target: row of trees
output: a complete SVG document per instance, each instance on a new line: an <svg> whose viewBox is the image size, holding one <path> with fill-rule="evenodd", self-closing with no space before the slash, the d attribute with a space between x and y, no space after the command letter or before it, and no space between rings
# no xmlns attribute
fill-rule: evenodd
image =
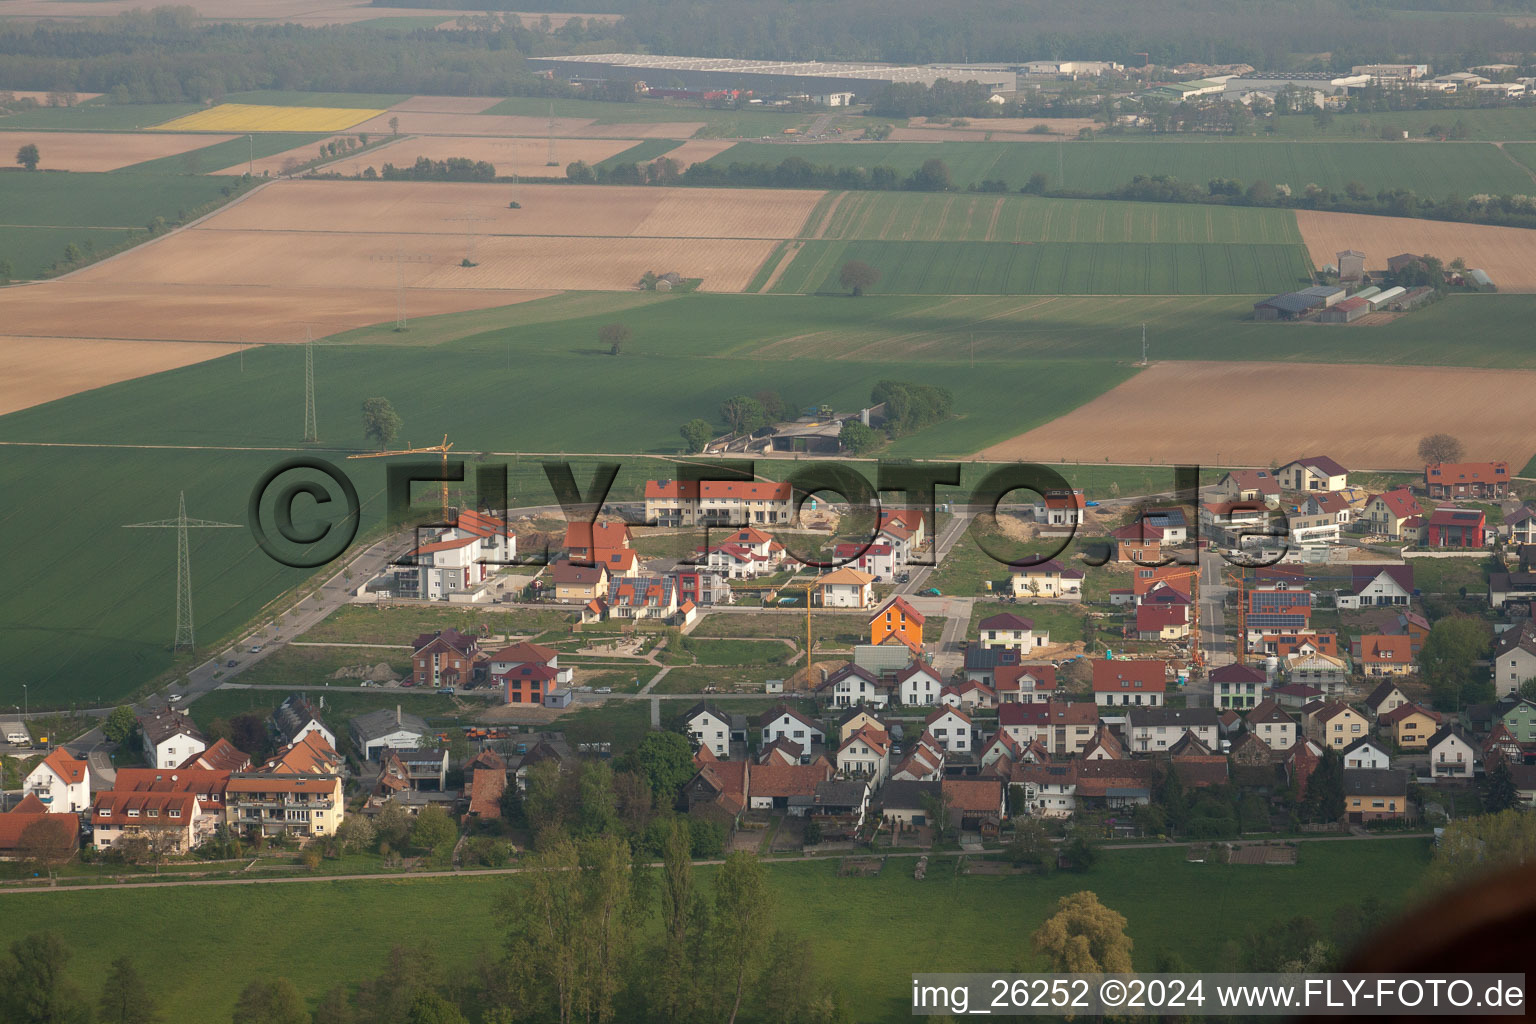
<svg viewBox="0 0 1536 1024"><path fill-rule="evenodd" d="M762 389L754 393L733 395L721 402L719 417L732 434L750 434L783 420L793 413L795 407L778 392L771 389ZM689 453L702 452L706 443L718 433L713 424L702 418L695 418L680 425L679 432Z"/></svg>
<svg viewBox="0 0 1536 1024"><path fill-rule="evenodd" d="M441 160L434 160L420 155L412 166L398 168L390 163L385 163L380 173L382 180L444 181L465 182L492 182L496 177L495 167L487 161L476 161L460 157L452 157Z"/></svg>
<svg viewBox="0 0 1536 1024"><path fill-rule="evenodd" d="M153 1024L160 1020L157 1004L130 956L117 957L103 978L99 997L93 1000L66 976L74 951L54 932L43 932L16 938L0 958L0 1019L17 1024L121 1024Z"/></svg>

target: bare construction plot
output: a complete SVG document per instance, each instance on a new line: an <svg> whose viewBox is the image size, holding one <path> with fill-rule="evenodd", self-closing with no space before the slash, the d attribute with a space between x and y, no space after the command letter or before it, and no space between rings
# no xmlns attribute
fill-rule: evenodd
<svg viewBox="0 0 1536 1024"><path fill-rule="evenodd" d="M0 336L0 363L5 369L0 375L0 415L110 384L191 364L239 351L239 345L149 341L145 342L92 339Z"/></svg>
<svg viewBox="0 0 1536 1024"><path fill-rule="evenodd" d="M1367 269L1385 268L1388 257L1403 253L1428 254L1448 263L1457 257L1464 258L1468 267L1484 269L1501 292L1536 292L1536 230L1418 219L1310 211L1297 211L1297 223L1315 265L1336 263L1338 251L1353 249L1367 253Z"/></svg>
<svg viewBox="0 0 1536 1024"><path fill-rule="evenodd" d="M1536 422L1528 413L1536 404L1536 371L1286 363L1220 363L1191 361L1156 363L1127 382L1050 423L979 452L977 459L992 461L1170 464L1183 461L1217 465L1271 465L1306 451L1325 452L1350 468L1415 470L1423 468L1415 448L1424 435L1443 431L1457 437L1479 458L1524 464L1536 446ZM1363 426L1361 409L1400 409L1406 396L1413 396L1412 415L1375 417ZM1284 411L1283 426L1270 413L1277 394Z"/></svg>
<svg viewBox="0 0 1536 1024"><path fill-rule="evenodd" d="M39 150L41 169L83 172L106 172L146 161L175 155L233 139L234 135L6 131L0 133L0 148L9 156L26 144L36 144Z"/></svg>

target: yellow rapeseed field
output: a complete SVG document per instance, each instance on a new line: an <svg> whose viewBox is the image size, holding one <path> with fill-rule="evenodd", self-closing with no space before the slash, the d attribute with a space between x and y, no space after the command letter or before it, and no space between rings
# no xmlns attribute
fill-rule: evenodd
<svg viewBox="0 0 1536 1024"><path fill-rule="evenodd" d="M376 109L220 104L199 112L181 117L153 127L157 131L269 132L302 132L331 133L345 130L385 112Z"/></svg>

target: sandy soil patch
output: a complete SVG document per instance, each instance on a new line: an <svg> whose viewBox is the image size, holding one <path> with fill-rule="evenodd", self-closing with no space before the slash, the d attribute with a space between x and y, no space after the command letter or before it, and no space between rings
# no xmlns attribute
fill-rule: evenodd
<svg viewBox="0 0 1536 1024"><path fill-rule="evenodd" d="M0 335L0 415L95 388L211 359L238 351L239 345L152 341L146 342L75 338L40 338Z"/></svg>
<svg viewBox="0 0 1536 1024"><path fill-rule="evenodd" d="M685 277L703 278L702 291L735 292L743 290L776 243L768 240L655 238L494 238L483 241L473 250L476 267L438 266L417 282L422 288L526 288L630 290L645 271L677 271Z"/></svg>
<svg viewBox="0 0 1536 1024"><path fill-rule="evenodd" d="M1367 253L1367 270L1385 269L1388 257L1407 252L1435 255L1446 263L1459 256L1465 259L1468 267L1484 268L1501 292L1536 292L1536 230L1416 219L1297 210L1297 222L1314 264L1335 263L1339 250L1354 249Z"/></svg>
<svg viewBox="0 0 1536 1024"><path fill-rule="evenodd" d="M370 165L379 171L386 162L399 167L409 166L422 156L438 161L456 157L492 163L498 175L538 176L564 175L564 164L578 160L593 164L622 152L635 144L630 140L565 139L557 141L559 168L547 168L548 140L533 138L487 138L440 136L418 136L396 142L347 158L327 163L322 170L357 177Z"/></svg>
<svg viewBox="0 0 1536 1024"><path fill-rule="evenodd" d="M19 100L30 99L44 105L48 105L53 92L48 90L28 90L0 89L0 94L5 94ZM82 103L88 100L98 98L102 93L84 92L74 92L75 103ZM11 8L6 8L8 13Z"/></svg>
<svg viewBox="0 0 1536 1024"><path fill-rule="evenodd" d="M42 169L84 172L105 172L145 161L178 154L233 139L234 135L116 133L7 131L0 135L0 146L9 157L22 146L30 143L38 145Z"/></svg>
<svg viewBox="0 0 1536 1024"><path fill-rule="evenodd" d="M1536 371L1279 363L1157 362L1127 382L1050 423L978 453L986 461L1172 463L1180 461L1228 465L1266 465L1294 457L1297 451L1325 451L1351 469L1422 469L1414 451L1424 434L1443 431L1457 436L1480 459L1500 459L1523 465L1536 448L1536 423L1528 413L1536 403ZM1361 410L1412 408L1412 415L1361 418ZM1284 411L1283 430L1273 417L1276 400Z"/></svg>
<svg viewBox="0 0 1536 1024"><path fill-rule="evenodd" d="M703 162L723 152L737 144L738 140L730 139L703 139L699 140L690 140L663 155L678 164L680 170L685 170L694 163Z"/></svg>
<svg viewBox="0 0 1536 1024"><path fill-rule="evenodd" d="M477 114L501 102L499 98L489 97L422 96L416 96L388 108L392 111L440 113Z"/></svg>
<svg viewBox="0 0 1536 1024"><path fill-rule="evenodd" d="M280 288L249 284L201 286L92 282L71 279L0 289L0 322L10 334L49 337L65 332L105 339L158 339L263 343L297 343L305 339L305 324L311 325L316 337L396 319L397 290L322 287ZM407 288L404 297L405 313L413 318L514 304L555 294L546 290L494 290L449 289L426 291Z"/></svg>
<svg viewBox="0 0 1536 1024"><path fill-rule="evenodd" d="M741 189L670 189L650 187L315 181L297 180L275 183L211 219L197 230L260 230L326 232L443 233L463 235L465 214L481 217L472 230L479 235L638 236L740 238L793 238L823 193L809 190ZM507 208L514 193L522 209Z"/></svg>

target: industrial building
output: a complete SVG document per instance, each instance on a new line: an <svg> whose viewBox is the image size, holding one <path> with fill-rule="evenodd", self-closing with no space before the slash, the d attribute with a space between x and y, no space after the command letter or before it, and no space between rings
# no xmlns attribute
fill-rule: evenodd
<svg viewBox="0 0 1536 1024"><path fill-rule="evenodd" d="M938 80L981 82L993 93L1015 92L1018 73L1001 67L974 65L903 66L868 63L804 61L776 61L613 53L528 58L532 65L548 69L554 76L567 79L643 82L646 86L704 91L737 88L768 95L805 95L824 105L845 105L847 93L862 97L889 83L914 83L930 86Z"/></svg>

